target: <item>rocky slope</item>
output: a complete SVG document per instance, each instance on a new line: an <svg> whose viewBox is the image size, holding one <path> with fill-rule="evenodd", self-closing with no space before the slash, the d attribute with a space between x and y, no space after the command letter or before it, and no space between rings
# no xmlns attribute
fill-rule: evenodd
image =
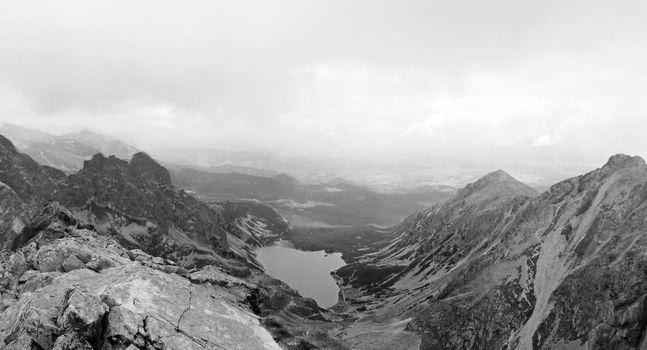
<svg viewBox="0 0 647 350"><path fill-rule="evenodd" d="M230 275L213 265L189 272L171 260L149 255L138 249L128 250L110 238L99 234L73 217L73 213L55 203L50 203L36 216L33 226L39 230L33 238L0 257L0 348L5 349L216 349L265 349L334 347L334 342L324 337L316 339L300 329L324 328L326 323L320 309L310 300L304 299L280 282L258 273L244 280ZM296 319L300 319L298 326L290 325Z"/></svg>
<svg viewBox="0 0 647 350"><path fill-rule="evenodd" d="M601 168L581 176L558 183L539 196L501 172L496 172L463 189L453 199L410 218L396 229L397 238L380 250L365 255L359 262L337 271L349 309L362 311L367 320L387 321L393 318L409 320L406 329L422 335L421 349L636 349L645 348L644 333L647 322L645 307L647 280L647 222L647 165L638 157L615 155Z"/></svg>

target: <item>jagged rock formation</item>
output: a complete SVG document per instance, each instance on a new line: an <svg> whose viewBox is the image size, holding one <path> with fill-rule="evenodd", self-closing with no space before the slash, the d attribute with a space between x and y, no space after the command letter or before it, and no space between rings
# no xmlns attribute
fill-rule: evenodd
<svg viewBox="0 0 647 350"><path fill-rule="evenodd" d="M423 335L422 349L637 349L645 347L644 333L647 322L645 307L647 280L647 235L647 165L638 157L615 155L601 168L584 175L561 182L537 197L501 172L493 173L460 191L455 198L410 218L397 228L398 238L381 250L367 255L360 262L338 270L348 305L378 319L413 317L406 328Z"/></svg>
<svg viewBox="0 0 647 350"><path fill-rule="evenodd" d="M124 245L141 248L155 255L187 260L186 264L202 264L215 261L218 255L228 250L227 237L221 225L222 219L217 211L172 186L168 172L144 153L137 153L129 163L113 156L108 157L98 154L84 164L83 170L68 177L69 184L58 197L62 204L75 210L79 216L96 227L101 232L115 236Z"/></svg>
<svg viewBox="0 0 647 350"><path fill-rule="evenodd" d="M78 173L68 176L56 169L39 165L28 156L19 152L8 139L0 136L0 181L20 199L20 204L12 200L11 208L20 208L16 213L8 209L3 211L3 226L15 229L2 231L7 236L3 243L5 248L9 246L29 218L47 202L55 200L72 210L76 218L94 226L98 232L112 237L129 248L140 248L152 254L174 259L186 266L195 266L216 263L238 273L245 273L246 265L258 266L252 253L253 248L278 238L287 228L287 223L282 231L242 230L237 228L238 223L248 216L249 212L256 212L256 226L276 221L277 214L270 209L261 211L258 204L247 204L248 212L237 210L241 217L234 216L230 210L224 218L222 207L207 205L173 186L169 172L143 152L136 153L129 163L114 156L106 157L98 153L86 162ZM14 194L9 190L2 190L3 201L10 201Z"/></svg>

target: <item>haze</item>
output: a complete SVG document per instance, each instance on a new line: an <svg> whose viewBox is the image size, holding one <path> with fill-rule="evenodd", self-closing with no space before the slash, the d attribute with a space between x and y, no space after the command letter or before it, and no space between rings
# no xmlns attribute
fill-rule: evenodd
<svg viewBox="0 0 647 350"><path fill-rule="evenodd" d="M86 127L121 138L142 149L225 147L356 159L376 159L385 163L411 159L439 166L453 159L482 163L491 170L506 165L539 162L548 167L600 165L611 153L647 154L644 132L647 128L647 3L643 1L370 1L78 1L2 2L0 6L0 121L62 133Z"/></svg>

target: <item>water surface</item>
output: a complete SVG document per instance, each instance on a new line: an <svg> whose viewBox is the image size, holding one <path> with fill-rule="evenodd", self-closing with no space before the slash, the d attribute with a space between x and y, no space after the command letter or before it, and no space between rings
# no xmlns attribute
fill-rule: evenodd
<svg viewBox="0 0 647 350"><path fill-rule="evenodd" d="M303 251L282 246L276 245L258 248L256 251L258 260L264 266L266 273L285 282L291 287L299 291L302 296L313 298L321 307L330 307L336 304L338 296L338 287L329 273L345 265L340 253L326 253L322 251Z"/></svg>

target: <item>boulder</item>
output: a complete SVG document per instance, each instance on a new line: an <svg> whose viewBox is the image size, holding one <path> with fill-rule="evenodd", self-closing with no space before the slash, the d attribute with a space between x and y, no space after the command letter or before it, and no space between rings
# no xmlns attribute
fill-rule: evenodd
<svg viewBox="0 0 647 350"><path fill-rule="evenodd" d="M99 326L102 319L108 310L108 306L106 305L97 297L80 288L71 288L66 293L57 318L57 324L64 329L70 331L90 331L90 336L94 335L94 326Z"/></svg>
<svg viewBox="0 0 647 350"><path fill-rule="evenodd" d="M93 350L93 349L89 342L77 333L72 332L70 333L66 333L58 337L55 342L52 350Z"/></svg>
<svg viewBox="0 0 647 350"><path fill-rule="evenodd" d="M50 315L47 310L32 309L24 310L9 308L7 314L19 316L9 323L2 326L7 327L5 331L4 344L12 345L7 348L22 349L38 348L51 349L55 340L62 331L49 317Z"/></svg>
<svg viewBox="0 0 647 350"><path fill-rule="evenodd" d="M42 272L62 271L62 264L65 258L58 249L54 246L50 246L40 249L37 254L36 259L37 269Z"/></svg>
<svg viewBox="0 0 647 350"><path fill-rule="evenodd" d="M72 254L65 259L62 264L62 267L65 272L69 272L78 269L85 268L86 266L85 265L76 255Z"/></svg>
<svg viewBox="0 0 647 350"><path fill-rule="evenodd" d="M120 306L116 306L111 308L107 318L107 324L104 336L109 343L114 344L121 344L128 345L134 343L139 333L140 338L144 328L144 321L140 315Z"/></svg>
<svg viewBox="0 0 647 350"><path fill-rule="evenodd" d="M29 274L27 279L24 283L19 289L21 293L33 292L46 286L51 284L53 280L57 277L61 275L61 272L52 272L36 273L32 273L33 269L24 274L26 275Z"/></svg>
<svg viewBox="0 0 647 350"><path fill-rule="evenodd" d="M96 254L92 256L92 259L84 266L96 272L99 272L105 269L110 268L117 266L113 261L102 256L97 254Z"/></svg>

